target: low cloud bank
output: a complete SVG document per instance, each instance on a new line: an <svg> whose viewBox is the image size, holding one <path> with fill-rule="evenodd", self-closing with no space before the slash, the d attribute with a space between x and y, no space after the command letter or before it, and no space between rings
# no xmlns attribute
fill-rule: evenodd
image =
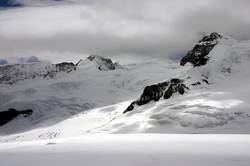
<svg viewBox="0 0 250 166"><path fill-rule="evenodd" d="M128 1L116 0L65 0L59 1L45 0L41 1L37 0L16 0L16 2L27 6L9 10L0 11L0 57L4 58L15 57L21 55L26 58L31 54L35 55L39 58L56 62L60 59L75 60L82 56L85 57L89 54L99 54L110 57L132 55L137 55L151 57L165 57L175 59L184 54L199 40L204 33L210 33L215 31L235 38L241 40L250 40L250 18L248 17L250 9L250 1L244 0L223 0L219 1L213 0L192 0L188 1L184 0L147 0Z"/></svg>

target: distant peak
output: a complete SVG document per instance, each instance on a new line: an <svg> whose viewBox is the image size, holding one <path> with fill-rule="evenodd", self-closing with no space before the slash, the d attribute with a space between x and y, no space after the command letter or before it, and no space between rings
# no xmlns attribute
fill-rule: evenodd
<svg viewBox="0 0 250 166"><path fill-rule="evenodd" d="M97 55L91 55L87 57L87 60L94 62L95 62L99 70L104 71L111 70L122 69L122 67L119 63L115 62L115 64L111 59L107 58Z"/></svg>

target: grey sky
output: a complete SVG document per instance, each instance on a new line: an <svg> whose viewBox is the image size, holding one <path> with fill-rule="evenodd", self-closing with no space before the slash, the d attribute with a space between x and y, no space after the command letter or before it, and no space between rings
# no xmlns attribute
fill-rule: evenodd
<svg viewBox="0 0 250 166"><path fill-rule="evenodd" d="M246 0L140 0L68 0L64 2L57 2L33 0L17 0L28 7L0 11L0 59L14 59L17 57L25 57L36 56L42 59L49 60L55 62L63 60L76 60L89 54L99 54L112 57L132 57L136 55L162 57L169 57L173 58L181 55L190 49L201 36L205 33L209 33L215 31L239 39L250 40L250 1Z"/></svg>

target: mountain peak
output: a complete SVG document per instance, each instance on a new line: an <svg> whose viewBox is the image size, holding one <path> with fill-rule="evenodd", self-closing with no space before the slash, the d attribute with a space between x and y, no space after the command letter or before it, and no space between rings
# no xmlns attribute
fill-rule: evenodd
<svg viewBox="0 0 250 166"><path fill-rule="evenodd" d="M109 58L105 58L101 56L97 55L91 55L87 57L87 60L94 62L95 62L99 70L104 71L111 70L120 69L123 67L120 64L115 62L115 63L110 59Z"/></svg>
<svg viewBox="0 0 250 166"><path fill-rule="evenodd" d="M191 51L189 51L187 55L181 59L180 65L181 64L183 67L186 63L190 62L189 63L193 64L194 67L205 65L209 59L209 57L207 56L209 53L214 47L214 46L218 44L218 40L222 38L223 36L220 34L216 32L214 32L205 36L195 45Z"/></svg>
<svg viewBox="0 0 250 166"><path fill-rule="evenodd" d="M205 35L205 36L202 38L203 39L198 42L211 41L221 39L223 36L220 34L216 32L213 32L213 33Z"/></svg>

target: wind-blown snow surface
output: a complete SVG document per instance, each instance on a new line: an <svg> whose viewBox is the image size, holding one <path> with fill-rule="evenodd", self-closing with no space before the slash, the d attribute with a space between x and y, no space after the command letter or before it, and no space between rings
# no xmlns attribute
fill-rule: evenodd
<svg viewBox="0 0 250 166"><path fill-rule="evenodd" d="M190 66L182 67L174 63L161 59L154 59L144 62L127 65L122 69L110 71L99 71L93 64L83 63L72 73L60 75L53 79L36 79L21 81L14 85L0 85L1 104L3 108L16 107L22 109L32 108L35 112L31 117L25 119L20 117L0 128L1 137L0 141L5 142L13 141L46 139L75 136L86 134L105 133L195 133L246 134L250 134L250 106L249 102L250 90L250 75L249 71L250 59L250 41L236 41L230 38L223 38L219 42L209 54L210 59L206 65L194 68ZM190 87L190 91L183 95L174 95L170 99L157 102L153 102L138 108L124 115L123 112L132 101L140 96L145 86L175 77L186 79L185 83ZM197 81L201 82L201 86L190 86ZM205 77L209 84L201 81Z"/></svg>
<svg viewBox="0 0 250 166"><path fill-rule="evenodd" d="M40 141L26 142L10 143L0 144L0 165L7 166L21 166L19 165L32 166L34 165L39 166L52 166L56 165L65 166L72 165L76 166L80 165L89 166L101 165L106 166L126 166L130 165L139 166L151 166L155 165L160 166L179 166L183 165L188 166L248 166L250 162L250 154L249 150L250 146L250 135L177 135L155 134L151 135L145 134L140 135L99 135L85 136L74 138L46 140Z"/></svg>

